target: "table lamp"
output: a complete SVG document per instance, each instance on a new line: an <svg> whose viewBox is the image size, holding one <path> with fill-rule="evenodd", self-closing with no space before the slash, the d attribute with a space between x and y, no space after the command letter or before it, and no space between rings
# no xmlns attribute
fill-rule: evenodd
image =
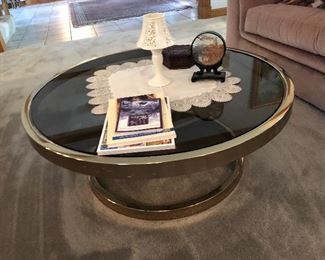
<svg viewBox="0 0 325 260"><path fill-rule="evenodd" d="M137 44L138 47L152 52L152 59L154 71L154 77L148 81L150 86L159 87L165 86L169 84L170 80L165 77L162 70L163 62L162 49L170 46L174 44L164 18L164 13L150 13L143 16L143 22L141 34Z"/></svg>

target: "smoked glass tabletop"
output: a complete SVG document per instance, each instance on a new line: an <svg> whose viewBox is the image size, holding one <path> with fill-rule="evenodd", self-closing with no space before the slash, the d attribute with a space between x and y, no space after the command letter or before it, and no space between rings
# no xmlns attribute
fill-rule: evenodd
<svg viewBox="0 0 325 260"><path fill-rule="evenodd" d="M176 149L125 155L122 157L133 156L151 156L167 154L173 154L195 150L219 144L230 140L248 132L257 127L267 120L276 112L282 101L286 85L280 73L268 63L255 57L232 50L228 50L223 62L224 69L231 72L233 76L241 78L240 86L242 91L233 95L231 102L221 103L214 102L209 106L204 108L194 107L186 112L180 112L172 111L172 117L177 136L175 141ZM95 155L104 121L106 115L95 115L91 113L92 106L88 104L89 99L86 87L89 83L85 80L96 71L109 65L142 60L151 58L150 52L139 50L132 50L91 60L73 68L52 79L40 89L33 97L30 108L30 119L33 125L41 134L54 143L63 147L76 151Z"/></svg>

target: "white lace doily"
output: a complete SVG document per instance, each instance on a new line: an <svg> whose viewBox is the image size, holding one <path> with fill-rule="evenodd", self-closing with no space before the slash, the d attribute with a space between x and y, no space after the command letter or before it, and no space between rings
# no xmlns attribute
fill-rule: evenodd
<svg viewBox="0 0 325 260"><path fill-rule="evenodd" d="M193 72L198 71L198 67L194 66L192 68L179 70L170 70L164 67L164 75L170 79L171 83L167 86L160 88L148 86L148 80L153 77L153 70L151 60L142 60L136 63L128 62L121 65L112 65L102 70L96 71L93 76L86 80L90 83L85 87L90 90L87 95L90 97L89 104L94 105L91 113L98 114L105 114L107 110L107 103L108 99L139 95L157 92L157 90L162 90L166 96L170 98L171 104L171 108L176 111L183 112L191 109L192 106L201 107L206 107L210 105L212 101L221 102L229 102L232 98L231 94L240 92L241 88L237 85L241 80L236 77L232 77L230 72L226 72L226 79L224 83L213 80L205 80L192 83L191 79Z"/></svg>

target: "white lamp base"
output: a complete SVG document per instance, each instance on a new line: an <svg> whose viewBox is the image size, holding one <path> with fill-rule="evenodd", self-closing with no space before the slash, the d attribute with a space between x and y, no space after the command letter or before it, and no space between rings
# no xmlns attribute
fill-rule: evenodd
<svg viewBox="0 0 325 260"><path fill-rule="evenodd" d="M159 50L152 50L152 58L154 73L155 74L153 78L148 82L149 85L155 87L162 87L168 85L171 81L164 76L163 73L163 62L162 49L157 49Z"/></svg>

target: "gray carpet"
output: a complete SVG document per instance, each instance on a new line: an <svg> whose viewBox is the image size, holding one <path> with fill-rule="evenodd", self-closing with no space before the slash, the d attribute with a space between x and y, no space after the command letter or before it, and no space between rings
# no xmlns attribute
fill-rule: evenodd
<svg viewBox="0 0 325 260"><path fill-rule="evenodd" d="M147 13L156 12L164 12L180 10L193 7L192 0L140 0L142 1L136 0L79 0L77 1L70 1L69 3L70 15L72 23L74 27L78 27L107 21L120 19L124 18L135 17L141 16Z"/></svg>
<svg viewBox="0 0 325 260"><path fill-rule="evenodd" d="M70 172L51 163L40 157L29 144L20 122L20 108L23 98L22 89L3 89L0 99L0 111L10 111L8 115L0 112L1 118L10 117L7 124L5 119L0 121L1 172L0 177L0 259L157 259L324 259L325 251L325 125L325 114L297 99L289 125L273 141L249 156L244 176L234 193L220 204L200 214L180 220L153 222L131 219L117 214L106 208L93 196L87 183L87 177Z"/></svg>

